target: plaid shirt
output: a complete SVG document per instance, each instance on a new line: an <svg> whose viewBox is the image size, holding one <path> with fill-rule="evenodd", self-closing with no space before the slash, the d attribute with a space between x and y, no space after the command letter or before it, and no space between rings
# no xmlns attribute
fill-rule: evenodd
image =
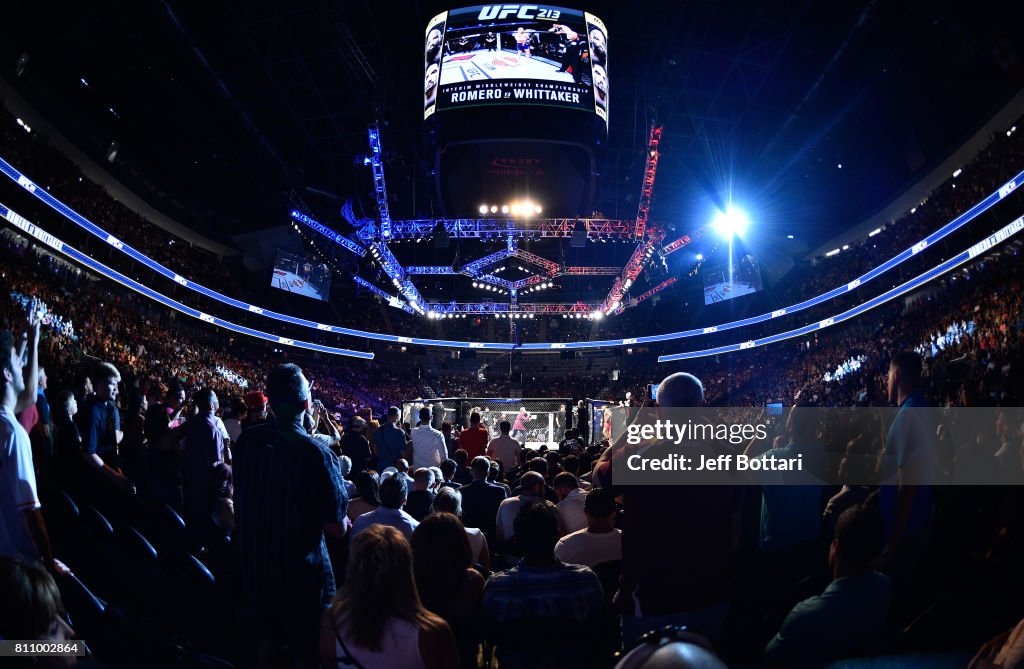
<svg viewBox="0 0 1024 669"><path fill-rule="evenodd" d="M237 444L234 467L236 530L242 589L247 605L266 620L287 619L295 613L295 607L316 612L329 603L335 592L335 580L323 533L324 524L343 524L347 515L348 499L338 459L300 431L267 424L251 428L242 434Z"/></svg>

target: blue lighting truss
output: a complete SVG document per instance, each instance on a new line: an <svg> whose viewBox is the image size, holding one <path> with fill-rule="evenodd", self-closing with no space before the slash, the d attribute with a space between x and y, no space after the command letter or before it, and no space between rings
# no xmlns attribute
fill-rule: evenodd
<svg viewBox="0 0 1024 669"><path fill-rule="evenodd" d="M370 251L375 260L379 261L386 274L391 278L394 285L402 294L411 307L418 313L423 314L423 299L419 292L398 261L384 243L376 242L370 245Z"/></svg>
<svg viewBox="0 0 1024 669"><path fill-rule="evenodd" d="M305 214L296 210L289 212L292 219L305 225L316 232L329 239L335 242L344 248L361 257L365 256L367 252L365 248L341 234L336 232Z"/></svg>
<svg viewBox="0 0 1024 669"><path fill-rule="evenodd" d="M388 207L382 155L380 132L377 124L368 126L368 134L371 151L370 159L375 187L379 216L380 238L386 242L392 238L392 223Z"/></svg>
<svg viewBox="0 0 1024 669"><path fill-rule="evenodd" d="M326 353L364 359L373 359L374 353L357 351L298 340L242 326L187 306L150 288L99 262L38 227L0 203L0 216L26 234L57 252L84 266L94 272L115 281L156 302L196 319L230 331L288 346Z"/></svg>
<svg viewBox="0 0 1024 669"><path fill-rule="evenodd" d="M355 275L351 278L358 284L364 287L387 301L390 306L401 309L409 313L415 313L412 307L403 300L384 291L361 277Z"/></svg>
<svg viewBox="0 0 1024 669"><path fill-rule="evenodd" d="M511 252L506 249L491 254L466 264L462 268L462 273L466 274L473 277L477 277L485 268L498 262L510 256Z"/></svg>
<svg viewBox="0 0 1024 669"><path fill-rule="evenodd" d="M458 270L449 266L409 266L405 268L406 275L452 275L461 274Z"/></svg>
<svg viewBox="0 0 1024 669"><path fill-rule="evenodd" d="M1010 195L1024 180L1023 170L964 212L913 245L855 279L820 295L765 314L697 329L631 338L581 341L563 343L541 342L520 344L515 347L529 350L606 348L678 340L750 325L787 316L823 303L850 292L896 267L960 229ZM0 171L52 209L79 227L160 275L172 280L186 288L221 303L268 318L327 332L376 340L452 348L477 348L507 350L515 346L502 342L473 342L403 337L319 323L266 309L237 300L181 276L108 233L54 197L44 188L39 187L0 157ZM381 249L393 263L391 270L397 269L400 284L415 291L410 282L403 284L404 273L386 246L378 243L370 247ZM416 299L416 306L423 304L422 299ZM419 298L418 291L413 296Z"/></svg>
<svg viewBox="0 0 1024 669"><path fill-rule="evenodd" d="M519 238L570 238L578 224L589 239L631 239L634 232L635 222L631 220L568 218L525 219L509 217L500 218L418 219L391 221L391 240L424 238L430 237L439 222L450 238L475 239L502 239L512 236ZM383 240L381 228L369 223L358 231L358 237L365 242Z"/></svg>

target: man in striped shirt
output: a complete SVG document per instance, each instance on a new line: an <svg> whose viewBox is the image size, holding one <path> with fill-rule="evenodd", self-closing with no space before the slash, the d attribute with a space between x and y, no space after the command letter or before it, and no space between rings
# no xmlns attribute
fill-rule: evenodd
<svg viewBox="0 0 1024 669"><path fill-rule="evenodd" d="M237 445L234 468L235 486L236 540L240 562L245 647L265 658L285 652L297 666L316 666L318 650L318 618L335 593L335 580L325 538L340 539L345 535L348 499L337 458L314 442L303 429L303 419L310 402L309 385L300 368L292 363L279 366L268 375L266 392L276 421L254 427L243 432ZM251 665L255 658L245 658Z"/></svg>

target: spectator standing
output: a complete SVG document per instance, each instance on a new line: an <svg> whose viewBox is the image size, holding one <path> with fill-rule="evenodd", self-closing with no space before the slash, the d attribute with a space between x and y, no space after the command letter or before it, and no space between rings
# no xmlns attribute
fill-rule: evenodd
<svg viewBox="0 0 1024 669"><path fill-rule="evenodd" d="M502 420L499 425L500 436L493 439L487 444L486 455L496 460L500 461L506 472L514 471L519 467L521 456L521 446L519 442L512 438L509 434L512 428L508 421Z"/></svg>
<svg viewBox="0 0 1024 669"><path fill-rule="evenodd" d="M414 470L423 467L429 467L438 465L448 457L447 450L442 433L430 425L431 411L428 407L424 407L419 410L420 425L415 428L412 433L412 466Z"/></svg>
<svg viewBox="0 0 1024 669"><path fill-rule="evenodd" d="M478 527L483 531L490 545L496 545L496 520L499 507L508 494L505 488L492 483L487 480L490 469L490 461L484 457L477 457L472 461L471 472L473 480L459 489L462 499L464 524L469 527Z"/></svg>
<svg viewBox="0 0 1024 669"><path fill-rule="evenodd" d="M287 653L293 663L313 667L317 660L316 621L335 593L335 580L324 536L339 539L344 535L348 502L337 458L310 439L301 425L310 400L309 385L300 368L292 363L275 368L267 378L267 390L275 422L246 428L239 440L234 466L236 541L238 548L245 628L242 634L250 648L262 657Z"/></svg>
<svg viewBox="0 0 1024 669"><path fill-rule="evenodd" d="M376 449L378 471L382 471L386 468L395 466L398 460L405 457L408 449L405 431L397 424L400 417L400 410L395 405L387 410L385 423L374 433L374 442Z"/></svg>
<svg viewBox="0 0 1024 669"><path fill-rule="evenodd" d="M471 460L476 457L485 455L488 441L488 431L481 423L481 414L475 411L470 414L470 425L459 433L458 438L458 442L459 448L466 450L468 459Z"/></svg>

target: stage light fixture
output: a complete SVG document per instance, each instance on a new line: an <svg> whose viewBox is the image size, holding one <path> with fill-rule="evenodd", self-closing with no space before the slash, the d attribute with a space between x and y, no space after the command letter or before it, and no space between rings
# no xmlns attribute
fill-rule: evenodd
<svg viewBox="0 0 1024 669"><path fill-rule="evenodd" d="M703 255L701 254L697 254L696 256L696 260L698 261L702 261L703 259Z"/></svg>
<svg viewBox="0 0 1024 669"><path fill-rule="evenodd" d="M594 320L600 320L603 318L604 314L600 310L596 310L591 314Z"/></svg>
<svg viewBox="0 0 1024 669"><path fill-rule="evenodd" d="M535 208L535 213L540 214L542 213L542 208L540 205L536 205Z"/></svg>
<svg viewBox="0 0 1024 669"><path fill-rule="evenodd" d="M489 211L487 205L481 205L479 208L479 213L481 214L485 214Z"/></svg>
<svg viewBox="0 0 1024 669"><path fill-rule="evenodd" d="M742 237L749 224L749 219L745 212L730 204L725 211L717 214L712 224L716 232L724 239L730 239L735 236Z"/></svg>
<svg viewBox="0 0 1024 669"><path fill-rule="evenodd" d="M511 210L512 214L517 216L519 214L520 210L520 204L516 203L512 205Z"/></svg>
<svg viewBox="0 0 1024 669"><path fill-rule="evenodd" d="M498 210L497 206L493 206L493 204L490 208L490 211L492 214L497 212ZM504 206L503 208L503 214L504 212Z"/></svg>
<svg viewBox="0 0 1024 669"><path fill-rule="evenodd" d="M501 208L501 212L504 214L508 214L509 213L509 209L508 205L503 205ZM492 208L492 213L494 210L494 208Z"/></svg>

